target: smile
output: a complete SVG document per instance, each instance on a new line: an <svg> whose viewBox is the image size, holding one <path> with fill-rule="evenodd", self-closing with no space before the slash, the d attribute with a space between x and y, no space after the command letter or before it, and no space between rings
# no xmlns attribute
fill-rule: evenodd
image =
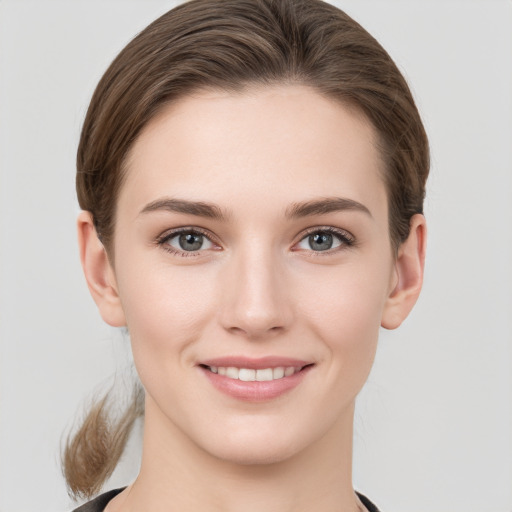
<svg viewBox="0 0 512 512"><path fill-rule="evenodd" d="M224 367L208 366L207 368L212 372L228 378L248 382L259 381L257 382L271 381L291 376L300 371L302 367L287 366L287 367L282 366L273 368L258 369L230 367Z"/></svg>
<svg viewBox="0 0 512 512"><path fill-rule="evenodd" d="M234 399L251 402L264 402L275 399L290 392L302 382L314 367L315 363L297 359L271 356L257 359L242 357L226 357L203 361L198 365L203 374L214 388Z"/></svg>

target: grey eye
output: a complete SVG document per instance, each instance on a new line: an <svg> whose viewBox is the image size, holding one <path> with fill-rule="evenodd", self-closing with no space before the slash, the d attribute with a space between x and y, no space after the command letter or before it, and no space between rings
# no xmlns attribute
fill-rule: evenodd
<svg viewBox="0 0 512 512"><path fill-rule="evenodd" d="M192 233L187 233L179 235L179 244L181 249L188 251L196 251L202 248L203 240L203 235Z"/></svg>
<svg viewBox="0 0 512 512"><path fill-rule="evenodd" d="M210 249L213 245L211 241L204 235L197 232L189 231L185 232L179 233L169 238L166 243L175 249L187 252L193 252L206 249Z"/></svg>
<svg viewBox="0 0 512 512"><path fill-rule="evenodd" d="M349 245L349 241L344 236L340 234L331 233L327 231L318 230L308 235L301 240L298 245L298 248L305 250L311 250L316 252L327 251L331 249L339 247L344 244Z"/></svg>
<svg viewBox="0 0 512 512"><path fill-rule="evenodd" d="M318 251L322 251L327 250L332 248L333 244L333 235L329 233L324 233L320 232L310 235L309 235L308 239L309 245L312 250Z"/></svg>

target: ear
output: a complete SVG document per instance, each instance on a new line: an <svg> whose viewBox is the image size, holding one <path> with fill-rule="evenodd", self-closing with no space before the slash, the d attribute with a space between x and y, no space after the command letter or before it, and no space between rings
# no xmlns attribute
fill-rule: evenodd
<svg viewBox="0 0 512 512"><path fill-rule="evenodd" d="M82 266L89 290L97 306L104 321L112 326L118 327L127 325L117 289L114 270L111 265L104 247L97 235L90 212L83 211L79 214L77 222L80 257Z"/></svg>
<svg viewBox="0 0 512 512"><path fill-rule="evenodd" d="M381 321L381 326L387 329L395 329L403 322L410 312L417 300L422 287L424 270L426 243L426 222L424 216L416 213L410 220L410 233L408 237L399 248L394 271L395 276L394 285L386 301Z"/></svg>

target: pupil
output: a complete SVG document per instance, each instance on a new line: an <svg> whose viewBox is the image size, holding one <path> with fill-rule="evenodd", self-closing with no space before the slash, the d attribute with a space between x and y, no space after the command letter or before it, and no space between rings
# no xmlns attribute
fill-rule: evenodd
<svg viewBox="0 0 512 512"><path fill-rule="evenodd" d="M328 233L317 233L309 237L310 246L313 250L322 251L327 250L331 248L333 244L333 236Z"/></svg>
<svg viewBox="0 0 512 512"><path fill-rule="evenodd" d="M193 251L201 249L203 235L190 233L180 235L179 240L179 244L182 249L188 251Z"/></svg>

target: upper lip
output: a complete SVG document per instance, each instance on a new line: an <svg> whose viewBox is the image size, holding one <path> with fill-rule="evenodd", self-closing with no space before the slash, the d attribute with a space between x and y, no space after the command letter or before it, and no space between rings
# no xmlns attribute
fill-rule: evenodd
<svg viewBox="0 0 512 512"><path fill-rule="evenodd" d="M269 356L258 358L250 358L242 356L228 356L204 360L199 362L200 365L219 367L231 367L251 369L261 369L283 367L303 367L314 363L311 362L294 358L276 356Z"/></svg>

